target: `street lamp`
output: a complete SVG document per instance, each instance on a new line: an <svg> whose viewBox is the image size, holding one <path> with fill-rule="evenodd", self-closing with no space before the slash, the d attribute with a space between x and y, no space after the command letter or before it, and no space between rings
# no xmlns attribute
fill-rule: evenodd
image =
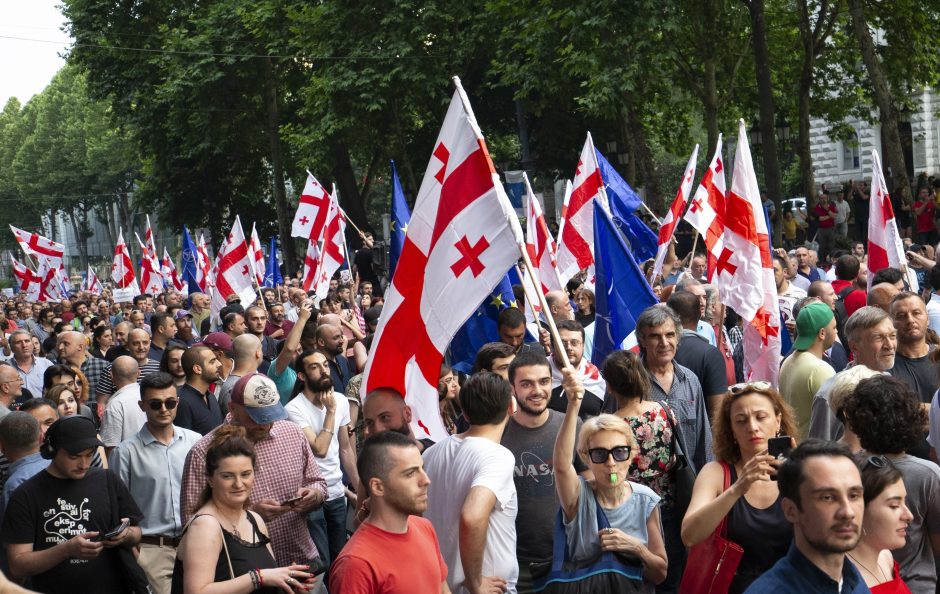
<svg viewBox="0 0 940 594"><path fill-rule="evenodd" d="M778 115L776 126L777 137L779 141L785 145L789 143L791 130L788 122L784 115Z"/></svg>
<svg viewBox="0 0 940 594"><path fill-rule="evenodd" d="M750 142L752 146L759 147L762 143L762 139L760 130L759 126L756 122L748 131Z"/></svg>

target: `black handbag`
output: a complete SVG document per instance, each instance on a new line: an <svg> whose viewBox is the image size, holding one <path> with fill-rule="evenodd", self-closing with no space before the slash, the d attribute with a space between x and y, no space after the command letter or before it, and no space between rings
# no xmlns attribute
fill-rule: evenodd
<svg viewBox="0 0 940 594"><path fill-rule="evenodd" d="M155 594L144 571L140 566L132 550L122 546L114 549L117 558L117 562L126 587L125 591L129 594ZM116 489L111 481L119 480L110 470L105 470L111 506L113 525L117 525L120 521L119 503Z"/></svg>
<svg viewBox="0 0 940 594"><path fill-rule="evenodd" d="M675 463L671 471L674 487L675 510L679 518L684 517L690 503L693 488L696 478L696 473L689 462L687 457L682 449L678 424L673 422L672 410L665 406L667 421L672 429L672 446Z"/></svg>
<svg viewBox="0 0 940 594"><path fill-rule="evenodd" d="M554 536L552 566L548 575L534 583L533 591L542 594L640 594L646 591L642 565L631 565L624 563L616 554L604 551L599 558L589 565L580 567L571 567L568 551L568 545L563 523L563 511L559 510L557 516ZM595 498L598 531L611 527L609 521Z"/></svg>

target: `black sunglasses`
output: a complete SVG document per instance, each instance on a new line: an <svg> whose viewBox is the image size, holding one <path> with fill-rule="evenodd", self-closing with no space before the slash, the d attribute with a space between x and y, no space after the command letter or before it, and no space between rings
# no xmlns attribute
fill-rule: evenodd
<svg viewBox="0 0 940 594"><path fill-rule="evenodd" d="M605 463L608 459L608 457L612 455L615 461L620 462L627 461L630 457L631 448L628 446L617 446L611 449L603 448L592 448L588 450L589 457L592 462L598 464Z"/></svg>
<svg viewBox="0 0 940 594"><path fill-rule="evenodd" d="M178 399L172 398L165 400L150 400L148 403L149 408L154 411L158 411L165 406L166 410L172 410L176 408L178 404Z"/></svg>

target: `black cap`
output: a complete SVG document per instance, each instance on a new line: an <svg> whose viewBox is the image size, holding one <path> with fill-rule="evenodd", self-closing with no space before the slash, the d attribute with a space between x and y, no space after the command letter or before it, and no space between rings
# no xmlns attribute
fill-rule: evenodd
<svg viewBox="0 0 940 594"><path fill-rule="evenodd" d="M61 418L52 424L46 432L45 440L50 454L49 458L53 458L57 449L64 449L70 454L74 455L92 448L104 446L98 437L94 422L86 417L75 415Z"/></svg>

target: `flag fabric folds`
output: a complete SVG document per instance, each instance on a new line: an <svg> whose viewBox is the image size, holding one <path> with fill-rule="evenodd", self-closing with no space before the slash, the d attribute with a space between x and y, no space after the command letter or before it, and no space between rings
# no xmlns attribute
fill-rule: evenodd
<svg viewBox="0 0 940 594"><path fill-rule="evenodd" d="M210 268L210 260L204 236L201 232L197 246L197 283L204 293L214 286L215 279L214 268ZM216 262L218 259L218 254L216 254Z"/></svg>
<svg viewBox="0 0 940 594"><path fill-rule="evenodd" d="M538 277L538 282L543 293L555 290L562 290L564 286L558 272L556 257L556 247L548 229L541 206L531 187L527 174L523 172L522 176L525 184L526 230L526 249L535 272Z"/></svg>
<svg viewBox="0 0 940 594"><path fill-rule="evenodd" d="M39 301L41 277L29 267L13 258L11 258L12 262L12 270L17 282L18 291L26 293L27 300L32 301Z"/></svg>
<svg viewBox="0 0 940 594"><path fill-rule="evenodd" d="M648 225L634 213L629 213L625 218L621 219L613 215L614 220L627 240L636 260L640 261L644 261L655 257L657 249L657 235L650 229Z"/></svg>
<svg viewBox="0 0 940 594"><path fill-rule="evenodd" d="M314 287L317 276L320 266L320 252L316 240L308 240L308 245L304 261L303 275L301 285L305 292L311 291Z"/></svg>
<svg viewBox="0 0 940 594"><path fill-rule="evenodd" d="M713 280L716 263L722 252L722 236L724 229L726 190L724 167L721 156L722 146L722 138L719 134L714 155L708 169L705 173L686 213L684 218L702 237L709 256L707 274L709 282Z"/></svg>
<svg viewBox="0 0 940 594"><path fill-rule="evenodd" d="M879 154L873 149L872 154L872 179L869 206L868 257L869 283L876 273L883 268L892 267L904 270L907 261L884 176ZM916 276L908 274L908 280L914 276L914 284L910 290L917 292Z"/></svg>
<svg viewBox="0 0 940 594"><path fill-rule="evenodd" d="M392 182L392 194L389 249L389 271L388 275L390 283L393 277L404 244L404 240L411 215L397 172L395 162L391 160Z"/></svg>
<svg viewBox="0 0 940 594"><path fill-rule="evenodd" d="M781 356L780 318L778 297L774 277L768 228L763 213L762 203L748 143L744 121L739 119L739 131L732 185L727 195L721 249L714 266L714 277L718 287L721 302L734 309L744 320L744 372L746 380L763 380L777 386Z"/></svg>
<svg viewBox="0 0 940 594"><path fill-rule="evenodd" d="M487 343L498 341L499 337L497 323L499 312L509 307L517 307L509 275L507 274L472 314L455 335L450 344L451 364L452 369L469 374L472 370L476 355L480 348Z"/></svg>
<svg viewBox="0 0 940 594"><path fill-rule="evenodd" d="M151 252L151 246L144 242L137 236L138 241L142 254L141 260L140 281L141 291L155 296L164 290L164 279L161 270L161 266L158 260L155 252Z"/></svg>
<svg viewBox="0 0 940 594"><path fill-rule="evenodd" d="M642 203L642 199L609 163L600 152L594 149L604 186L604 191L612 218L619 229L625 236L636 259L643 261L656 256L658 237L635 213Z"/></svg>
<svg viewBox="0 0 940 594"><path fill-rule="evenodd" d="M274 288L284 283L280 268L278 261L277 236L272 236L270 242L267 264L265 271L264 281L263 286L267 288Z"/></svg>
<svg viewBox="0 0 940 594"><path fill-rule="evenodd" d="M615 224L610 215L603 209L597 208L594 213L595 277L595 316L594 343L591 359L594 364L600 366L608 355L617 350L630 333L635 330L637 318L643 310L659 302L648 283L631 252L618 232Z"/></svg>
<svg viewBox="0 0 940 594"><path fill-rule="evenodd" d="M250 259L252 260L256 283L260 287L264 284L265 268L264 254L256 229L256 225L253 223L250 239Z"/></svg>
<svg viewBox="0 0 940 594"><path fill-rule="evenodd" d="M557 265L562 282L566 282L579 271L588 267L594 262L593 249L593 211L596 200L601 200L603 208L608 208L604 192L604 185L591 136L589 132L580 156L573 184L573 189L562 219L557 256Z"/></svg>
<svg viewBox="0 0 940 594"><path fill-rule="evenodd" d="M137 282L129 252L123 237L123 231L119 230L118 240L114 250L114 255L111 270L111 279L116 289L122 289L126 291L126 297L132 297L140 294L140 289Z"/></svg>
<svg viewBox="0 0 940 594"><path fill-rule="evenodd" d="M83 282L81 289L96 295L101 294L101 284L93 268L89 265L87 269L86 276Z"/></svg>
<svg viewBox="0 0 940 594"><path fill-rule="evenodd" d="M188 285L190 293L204 291L204 286L198 282L199 275L197 266L198 258L198 253L196 245L191 236L187 227L183 225L183 233L181 262L182 274L182 281Z"/></svg>
<svg viewBox="0 0 940 594"><path fill-rule="evenodd" d="M404 395L413 412L412 428L418 438L443 439L448 434L440 417L438 401L438 379L445 352L453 337L520 256L523 243L521 228L493 165L480 130L459 81L455 78L456 89L446 115L421 186L395 274L386 296L386 300L361 383L363 397L378 387L392 388Z"/></svg>
<svg viewBox="0 0 940 594"><path fill-rule="evenodd" d="M317 241L322 235L329 209L330 196L325 187L317 181L313 175L308 172L308 176L299 200L298 208L293 219L291 237L301 237Z"/></svg>
<svg viewBox="0 0 940 594"><path fill-rule="evenodd" d="M26 255L38 258L50 258L55 261L61 261L64 256L64 245L53 241L36 233L31 233L10 225L10 227L18 243Z"/></svg>
<svg viewBox="0 0 940 594"><path fill-rule="evenodd" d="M318 300L326 297L329 291L329 280L345 261L345 237L346 223L335 193L330 198L330 209L320 252L319 267L315 275L314 288Z"/></svg>
<svg viewBox="0 0 940 594"><path fill-rule="evenodd" d="M215 290L212 295L210 306L210 311L214 319L225 305L228 297L232 295L238 295L244 308L256 301L256 296L253 283L254 279L253 264L250 257L248 243L244 235L239 216L236 217L231 230L220 248L217 261L218 268L215 278Z"/></svg>
<svg viewBox="0 0 940 594"><path fill-rule="evenodd" d="M176 267L172 260L166 247L165 246L161 262L161 274L163 275L165 287L171 288L184 293L187 289L187 285L179 276Z"/></svg>
<svg viewBox="0 0 940 594"><path fill-rule="evenodd" d="M660 227L657 243L657 249L652 276L655 280L662 272L664 261L675 233L676 227L684 212L692 187L696 167L697 155L700 145L696 145L689 160L675 198Z"/></svg>

